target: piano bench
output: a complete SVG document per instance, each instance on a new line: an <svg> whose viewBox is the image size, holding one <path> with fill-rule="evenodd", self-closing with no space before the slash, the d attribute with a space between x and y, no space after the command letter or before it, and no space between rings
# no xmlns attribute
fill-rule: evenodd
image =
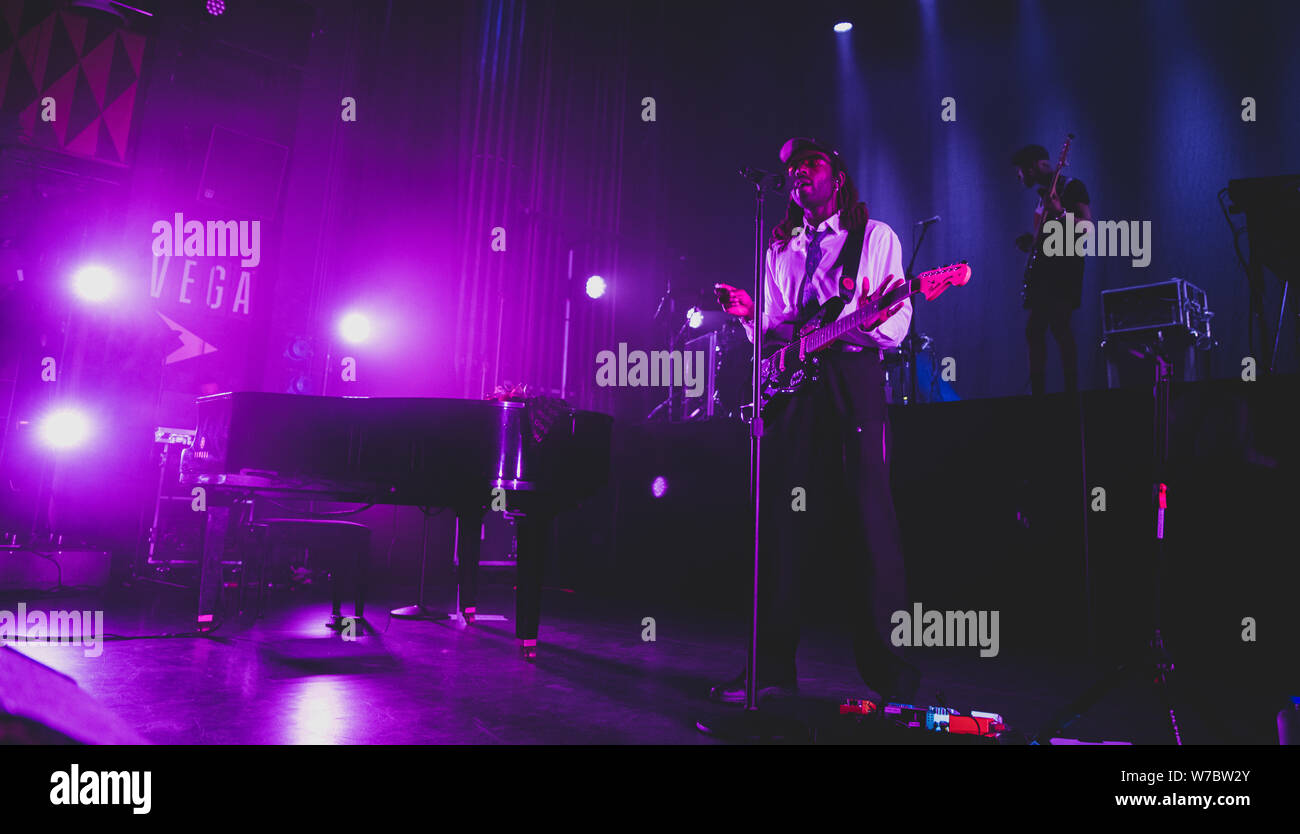
<svg viewBox="0 0 1300 834"><path fill-rule="evenodd" d="M370 547L370 529L361 523L327 519L263 518L252 521L250 526L260 543L259 551L258 614L262 614L262 594L265 587L265 568L275 545L302 547L309 551L309 558L323 557L324 566L329 571L332 600L332 616L328 626L341 631L348 626L341 614L342 577L347 577L354 593L354 613L360 630L364 628L364 604L367 587L366 571ZM241 609L243 582L241 581Z"/></svg>

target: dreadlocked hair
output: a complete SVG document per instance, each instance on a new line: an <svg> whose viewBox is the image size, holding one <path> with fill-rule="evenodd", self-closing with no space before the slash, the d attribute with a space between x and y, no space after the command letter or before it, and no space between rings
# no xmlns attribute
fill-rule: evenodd
<svg viewBox="0 0 1300 834"><path fill-rule="evenodd" d="M858 191L848 171L843 171L845 182L836 194L836 209L840 217L841 228L850 231L867 226L869 217L867 206L860 200ZM804 221L804 211L792 198L788 204L785 217L773 228L769 245L775 244L778 251L783 251L788 246L794 230L802 226Z"/></svg>

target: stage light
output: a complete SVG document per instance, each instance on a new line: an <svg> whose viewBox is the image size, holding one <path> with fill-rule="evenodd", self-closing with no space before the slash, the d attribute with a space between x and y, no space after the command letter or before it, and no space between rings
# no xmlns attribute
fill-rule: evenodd
<svg viewBox="0 0 1300 834"><path fill-rule="evenodd" d="M369 338L371 331L371 325L369 319L361 313L353 312L345 315L339 322L339 334L346 341L353 344L362 343Z"/></svg>
<svg viewBox="0 0 1300 834"><path fill-rule="evenodd" d="M214 16L218 16L224 13L225 9L225 5L224 0L207 0L206 7L209 14Z"/></svg>
<svg viewBox="0 0 1300 834"><path fill-rule="evenodd" d="M690 327L697 330L702 324L704 319L704 313L699 307L692 307L687 312L687 320Z"/></svg>
<svg viewBox="0 0 1300 834"><path fill-rule="evenodd" d="M90 265L82 268L75 273L72 281L74 292L84 300L94 302L101 302L109 298L113 293L116 283L113 273L106 268L96 265Z"/></svg>
<svg viewBox="0 0 1300 834"><path fill-rule="evenodd" d="M605 292L607 286L604 278L598 275L592 275L587 279L586 286L586 291L589 297L596 299L602 297Z"/></svg>
<svg viewBox="0 0 1300 834"><path fill-rule="evenodd" d="M39 428L41 439L46 445L56 449L70 449L81 445L90 434L89 421L83 413L77 410L65 408L50 413L42 419Z"/></svg>
<svg viewBox="0 0 1300 834"><path fill-rule="evenodd" d="M296 336L286 349L284 353L285 358L297 361L302 361L311 359L314 353L313 345L310 339L300 336Z"/></svg>
<svg viewBox="0 0 1300 834"><path fill-rule="evenodd" d="M849 31L853 28L853 24L851 22L843 21L835 24L833 28L836 33L845 33Z"/></svg>
<svg viewBox="0 0 1300 834"><path fill-rule="evenodd" d="M651 492L655 498L662 498L666 493L668 489L668 482L664 477L658 476L653 480L651 487Z"/></svg>

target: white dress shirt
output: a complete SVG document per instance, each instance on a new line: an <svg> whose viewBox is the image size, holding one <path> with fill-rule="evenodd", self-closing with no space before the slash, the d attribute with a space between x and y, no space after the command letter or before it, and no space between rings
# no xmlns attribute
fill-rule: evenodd
<svg viewBox="0 0 1300 834"><path fill-rule="evenodd" d="M794 231L786 248L778 253L776 242L769 245L765 258L765 299L763 315L763 333L776 328L775 335L789 340L798 309L798 294L806 272L806 252L813 230L806 225ZM866 229L854 296L845 306L840 318L856 312L860 298L875 291L892 275L891 281L904 278L901 244L898 237L887 224L870 219ZM838 295L842 268L832 268L848 238L848 231L841 228L838 211L818 226L816 231L823 232L820 242L821 260L811 279L817 306ZM854 329L842 336L842 341L862 346L889 349L897 347L908 333L913 307L909 298L897 313L872 331ZM752 319L742 322L751 342L754 336Z"/></svg>

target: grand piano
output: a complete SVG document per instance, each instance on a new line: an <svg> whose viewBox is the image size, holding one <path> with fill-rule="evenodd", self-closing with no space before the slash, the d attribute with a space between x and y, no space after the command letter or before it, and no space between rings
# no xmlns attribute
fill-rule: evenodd
<svg viewBox="0 0 1300 834"><path fill-rule="evenodd" d="M480 525L485 512L504 493L506 512L516 519L517 555L516 636L527 646L536 644L540 614L541 575L554 517L601 490L608 483L612 417L566 407L542 410L522 401L408 398L329 397L240 391L198 398L198 432L181 457L180 482L206 490L207 518L200 572L198 627L211 628L215 618L226 551L237 538L231 524L231 506L259 495L364 504L390 504L454 509L458 529L476 532L457 536L461 612L475 607Z"/></svg>

